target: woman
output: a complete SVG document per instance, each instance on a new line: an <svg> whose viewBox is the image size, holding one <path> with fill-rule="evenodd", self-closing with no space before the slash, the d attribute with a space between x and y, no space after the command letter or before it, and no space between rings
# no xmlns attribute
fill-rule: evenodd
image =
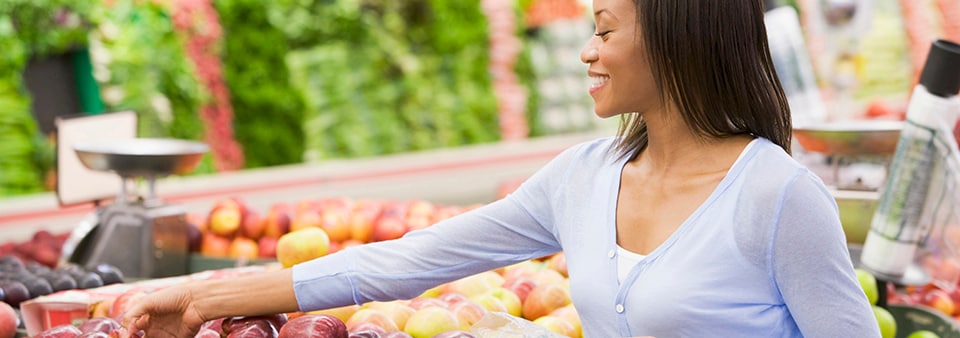
<svg viewBox="0 0 960 338"><path fill-rule="evenodd" d="M855 277L835 202L820 180L790 158L790 113L767 50L761 0L696 1L692 0L594 0L596 32L580 54L593 80L590 90L598 117L625 116L619 135L577 145L562 153L506 198L396 240L352 248L280 271L236 280L202 282L165 289L150 295L123 318L128 328L147 331L147 337L190 336L202 322L224 316L265 314L336 307L373 301L412 298L435 285L494 268L563 251L567 260L572 297L587 337L644 336L679 337L880 337L870 306Z"/></svg>

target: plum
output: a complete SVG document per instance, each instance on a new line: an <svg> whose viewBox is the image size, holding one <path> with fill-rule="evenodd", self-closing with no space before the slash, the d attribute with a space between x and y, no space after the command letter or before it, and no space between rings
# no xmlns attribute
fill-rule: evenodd
<svg viewBox="0 0 960 338"><path fill-rule="evenodd" d="M77 278L77 284L80 289L87 289L96 288L104 285L104 282L99 275L94 272L86 272L81 274L79 278Z"/></svg>
<svg viewBox="0 0 960 338"><path fill-rule="evenodd" d="M122 272L116 267L105 263L103 263L96 266L92 271L98 275L101 278L103 285L107 285L119 283L123 283L124 276Z"/></svg>
<svg viewBox="0 0 960 338"><path fill-rule="evenodd" d="M53 292L52 286L50 284L47 280L40 278L33 278L22 281L24 285L28 290L30 299L42 296L47 295Z"/></svg>
<svg viewBox="0 0 960 338"><path fill-rule="evenodd" d="M29 290L21 282L12 280L0 281L0 287L3 291L4 296L3 301L8 304L14 307L18 307L21 302L30 299Z"/></svg>
<svg viewBox="0 0 960 338"><path fill-rule="evenodd" d="M288 321L281 329L279 333L279 338L311 337L320 338L348 338L349 334L344 322L338 318L330 315L322 314L307 314Z"/></svg>

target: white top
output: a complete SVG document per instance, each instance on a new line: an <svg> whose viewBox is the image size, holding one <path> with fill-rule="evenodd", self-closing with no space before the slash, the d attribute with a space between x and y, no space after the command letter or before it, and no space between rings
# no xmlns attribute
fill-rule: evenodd
<svg viewBox="0 0 960 338"><path fill-rule="evenodd" d="M617 262L617 271L619 283L623 283L631 269L641 261L646 255L639 254L628 250L617 244L618 257Z"/></svg>

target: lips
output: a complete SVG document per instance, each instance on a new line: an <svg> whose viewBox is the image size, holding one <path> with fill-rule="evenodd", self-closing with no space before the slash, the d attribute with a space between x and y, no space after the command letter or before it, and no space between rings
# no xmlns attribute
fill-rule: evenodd
<svg viewBox="0 0 960 338"><path fill-rule="evenodd" d="M589 89L590 93L593 93L601 88L610 78L609 76L605 75L598 74L592 73L588 73L591 80L591 84Z"/></svg>

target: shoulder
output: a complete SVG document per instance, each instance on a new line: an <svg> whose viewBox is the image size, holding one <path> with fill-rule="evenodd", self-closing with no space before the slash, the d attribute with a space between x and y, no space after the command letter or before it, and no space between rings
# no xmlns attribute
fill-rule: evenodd
<svg viewBox="0 0 960 338"><path fill-rule="evenodd" d="M819 200L828 200L833 199L820 177L795 160L792 156L775 144L765 139L760 138L755 141L744 157L743 166L739 172L744 191L759 200L771 202L780 202L792 195L800 195Z"/></svg>

